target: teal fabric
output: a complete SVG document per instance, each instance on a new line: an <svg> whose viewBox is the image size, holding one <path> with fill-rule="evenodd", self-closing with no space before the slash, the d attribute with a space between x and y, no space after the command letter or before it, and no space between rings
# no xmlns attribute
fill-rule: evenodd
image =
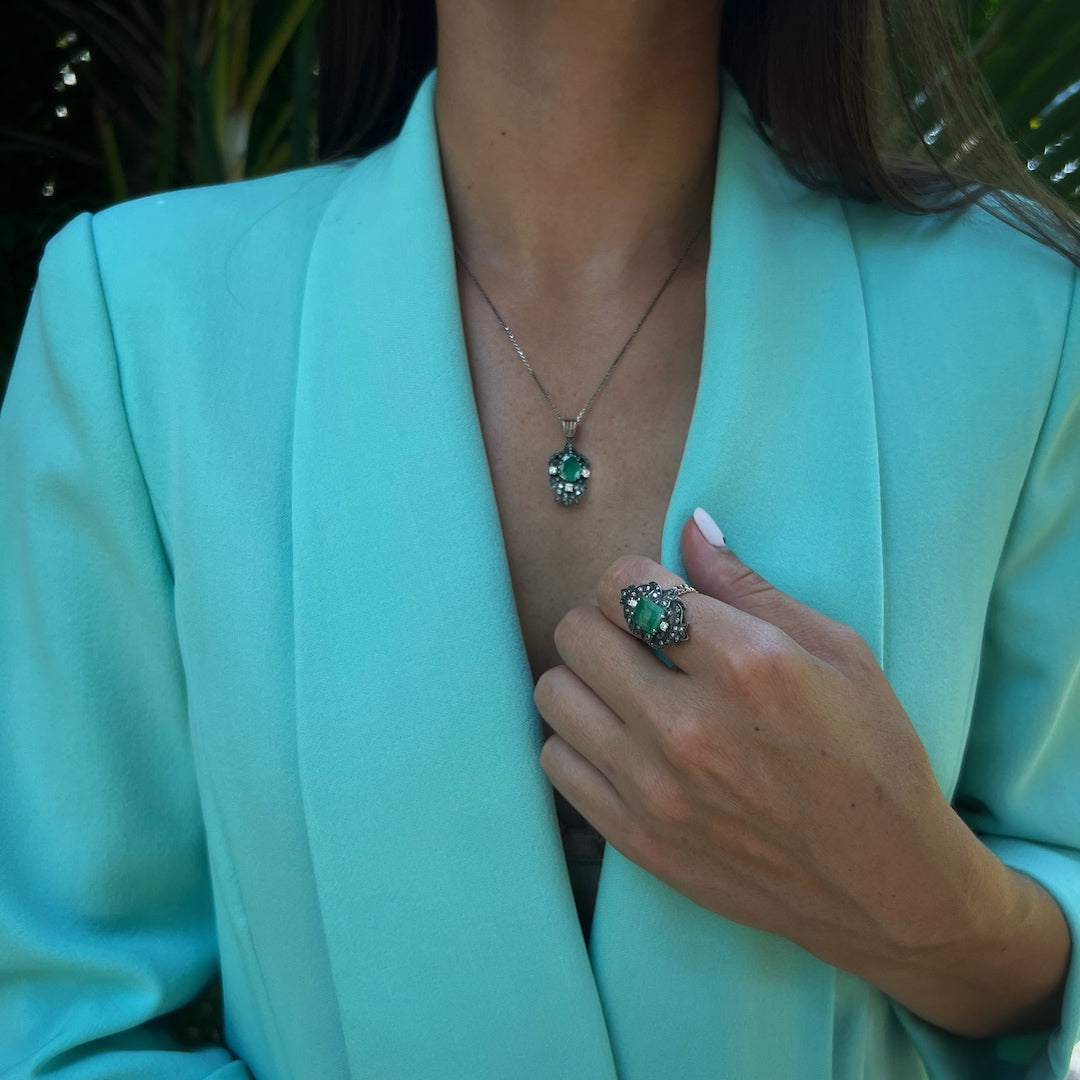
<svg viewBox="0 0 1080 1080"><path fill-rule="evenodd" d="M73 220L53 238L44 257L0 426L0 1077L426 1080L1048 1080L1063 1077L1080 1027L1080 960L1074 960L1061 1028L1034 1040L966 1040L943 1033L787 941L711 915L607 848L588 950L577 922L550 791L537 760L541 735L464 348L428 78L397 141L365 159L142 199ZM680 574L679 529L696 504L710 510L743 558L793 595L856 627L874 649L926 745L941 784L999 857L1045 884L1080 934L1080 320L1072 265L979 210L923 219L810 191L786 176L729 79L725 91L708 273L704 355L694 413L663 531L663 562ZM172 1047L154 1020L190 999L221 964L229 1050ZM469 582L470 635L463 640L458 580Z"/></svg>

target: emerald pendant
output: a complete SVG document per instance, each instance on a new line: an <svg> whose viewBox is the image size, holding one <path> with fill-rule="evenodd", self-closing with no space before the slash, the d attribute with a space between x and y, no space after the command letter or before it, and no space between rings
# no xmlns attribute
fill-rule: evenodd
<svg viewBox="0 0 1080 1080"><path fill-rule="evenodd" d="M563 448L550 456L548 466L549 484L553 492L555 500L565 506L571 506L579 503L586 489L591 470L588 459L576 449L572 441L568 438Z"/></svg>

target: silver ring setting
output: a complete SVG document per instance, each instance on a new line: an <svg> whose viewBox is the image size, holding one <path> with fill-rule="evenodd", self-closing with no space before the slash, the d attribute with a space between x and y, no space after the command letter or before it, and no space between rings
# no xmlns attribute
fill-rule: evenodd
<svg viewBox="0 0 1080 1080"><path fill-rule="evenodd" d="M685 583L666 590L654 581L643 584L627 586L620 591L620 602L628 630L654 648L662 648L687 640L689 636L685 607L678 597L698 591Z"/></svg>

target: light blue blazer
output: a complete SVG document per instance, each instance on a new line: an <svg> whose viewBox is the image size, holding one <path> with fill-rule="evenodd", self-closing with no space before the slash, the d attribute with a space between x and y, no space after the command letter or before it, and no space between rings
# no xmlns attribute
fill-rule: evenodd
<svg viewBox="0 0 1080 1080"><path fill-rule="evenodd" d="M48 245L0 422L0 1077L137 1080L868 1080L1061 1078L1080 1023L1080 961L1075 960L1061 1030L1028 1040L968 1041L930 1028L867 984L787 942L705 911L608 848L588 950L579 929L548 784L538 765L540 730L466 358L428 78L397 141L364 159L143 199L72 220ZM1080 322L1071 264L979 211L923 219L810 191L790 179L752 127L745 102L727 81L712 222L704 354L694 413L663 531L663 562L680 574L679 528L697 503L710 510L743 558L791 594L854 626L873 647L926 745L943 788L1001 858L1044 883L1080 930ZM221 964L229 1049L176 1050L153 1021L196 995Z"/></svg>

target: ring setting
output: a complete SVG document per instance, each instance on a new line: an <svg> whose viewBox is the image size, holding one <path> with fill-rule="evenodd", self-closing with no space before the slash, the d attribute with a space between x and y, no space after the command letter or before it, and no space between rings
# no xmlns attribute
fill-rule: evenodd
<svg viewBox="0 0 1080 1080"><path fill-rule="evenodd" d="M679 597L697 591L691 585L682 584L667 590L654 581L642 584L627 586L620 591L620 601L628 631L654 648L662 648L687 640L689 636L685 608Z"/></svg>

